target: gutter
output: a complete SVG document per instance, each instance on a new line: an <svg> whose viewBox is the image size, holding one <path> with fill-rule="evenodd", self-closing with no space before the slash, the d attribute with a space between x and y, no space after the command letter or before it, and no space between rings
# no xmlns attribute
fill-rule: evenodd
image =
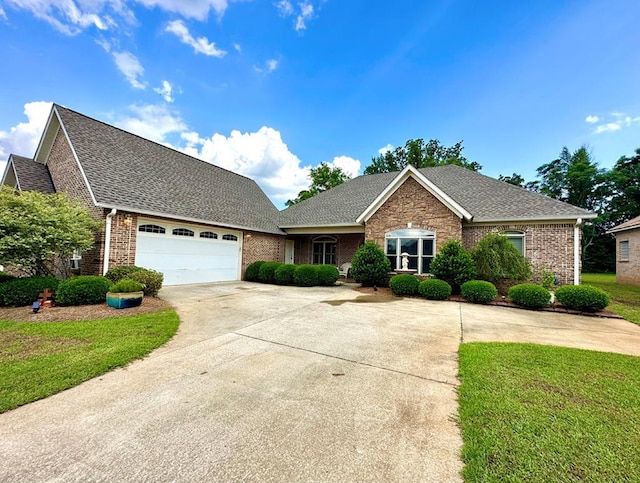
<svg viewBox="0 0 640 483"><path fill-rule="evenodd" d="M576 221L574 228L574 285L579 285L580 283L580 246L580 226L582 223L582 218L578 217Z"/></svg>
<svg viewBox="0 0 640 483"><path fill-rule="evenodd" d="M109 261L111 238L111 232L112 218L117 214L117 209L113 208L109 214L107 214L106 219L105 237L104 248L103 271L103 275L105 275L109 268Z"/></svg>

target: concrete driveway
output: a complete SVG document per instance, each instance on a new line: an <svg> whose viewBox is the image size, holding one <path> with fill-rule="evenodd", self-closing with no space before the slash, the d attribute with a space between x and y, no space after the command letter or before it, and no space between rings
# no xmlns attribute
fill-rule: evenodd
<svg viewBox="0 0 640 483"><path fill-rule="evenodd" d="M640 355L640 328L624 321L542 313L445 302L363 296L349 287L300 289L244 283L167 287L160 294L176 306L183 322L175 338L145 359L54 396L0 415L0 481L354 481L459 481L461 436L456 424L457 350L460 340L510 340L556 344Z"/></svg>

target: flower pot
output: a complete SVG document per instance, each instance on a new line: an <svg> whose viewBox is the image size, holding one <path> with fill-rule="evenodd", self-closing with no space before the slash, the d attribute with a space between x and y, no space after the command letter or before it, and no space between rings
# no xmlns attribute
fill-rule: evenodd
<svg viewBox="0 0 640 483"><path fill-rule="evenodd" d="M123 293L116 293L108 292L106 295L106 301L108 306L118 309L122 309L126 308L135 307L141 305L144 294L142 290L137 292Z"/></svg>

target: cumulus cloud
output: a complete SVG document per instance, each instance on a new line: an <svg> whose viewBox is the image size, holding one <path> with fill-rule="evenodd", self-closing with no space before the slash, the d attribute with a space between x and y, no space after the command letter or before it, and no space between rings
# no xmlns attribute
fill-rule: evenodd
<svg viewBox="0 0 640 483"><path fill-rule="evenodd" d="M154 141L167 144L166 139L169 134L181 133L187 130L187 126L178 113L171 111L167 106L162 104L158 105L151 104L149 105L133 105L128 108L132 111L132 114L116 121L115 125L123 129Z"/></svg>
<svg viewBox="0 0 640 483"><path fill-rule="evenodd" d="M176 20L171 22L166 26L166 31L172 33L178 37L182 43L186 44L192 47L196 53L201 53L205 55L220 58L225 56L227 52L216 48L215 43L211 42L205 37L193 38L185 24L180 20Z"/></svg>
<svg viewBox="0 0 640 483"><path fill-rule="evenodd" d="M591 124L596 123L599 121L599 117L595 115L588 115L585 119L586 122Z"/></svg>
<svg viewBox="0 0 640 483"><path fill-rule="evenodd" d="M153 89L154 91L162 96L166 103L171 103L174 101L173 92L173 88L169 81L163 80L161 86Z"/></svg>
<svg viewBox="0 0 640 483"><path fill-rule="evenodd" d="M388 145L381 147L382 148L378 149L378 153L381 155L383 155L390 151L394 150L394 146L390 144L386 144Z"/></svg>
<svg viewBox="0 0 640 483"><path fill-rule="evenodd" d="M122 52L114 52L113 57L116 65L132 86L137 89L145 89L147 84L140 79L144 73L144 69L135 55L129 52L124 51Z"/></svg>
<svg viewBox="0 0 640 483"><path fill-rule="evenodd" d="M333 161L328 163L327 164L333 167L341 168L343 171L351 177L355 177L358 176L360 170L361 164L359 160L352 158L348 156L343 155L334 157Z"/></svg>
<svg viewBox="0 0 640 483"><path fill-rule="evenodd" d="M24 113L27 119L26 122L19 123L12 127L7 131L0 131L0 160L5 161L11 153L29 157L33 156L47 121L52 106L52 102L38 101L28 103L24 105Z"/></svg>
<svg viewBox="0 0 640 483"><path fill-rule="evenodd" d="M604 122L596 126L593 132L595 134L599 134L609 132L614 132L640 124L640 116L632 116L619 112L615 112L610 114L613 119L608 122ZM596 116L588 116L590 117L594 117L598 120L592 122L596 123L601 119Z"/></svg>

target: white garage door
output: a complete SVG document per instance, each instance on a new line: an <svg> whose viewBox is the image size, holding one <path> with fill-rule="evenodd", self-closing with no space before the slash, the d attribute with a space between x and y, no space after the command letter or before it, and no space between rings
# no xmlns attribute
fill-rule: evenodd
<svg viewBox="0 0 640 483"><path fill-rule="evenodd" d="M189 224L167 223L156 220L139 219L136 246L136 265L158 271L164 274L164 285L171 285L240 280L240 260L242 232L225 229Z"/></svg>

